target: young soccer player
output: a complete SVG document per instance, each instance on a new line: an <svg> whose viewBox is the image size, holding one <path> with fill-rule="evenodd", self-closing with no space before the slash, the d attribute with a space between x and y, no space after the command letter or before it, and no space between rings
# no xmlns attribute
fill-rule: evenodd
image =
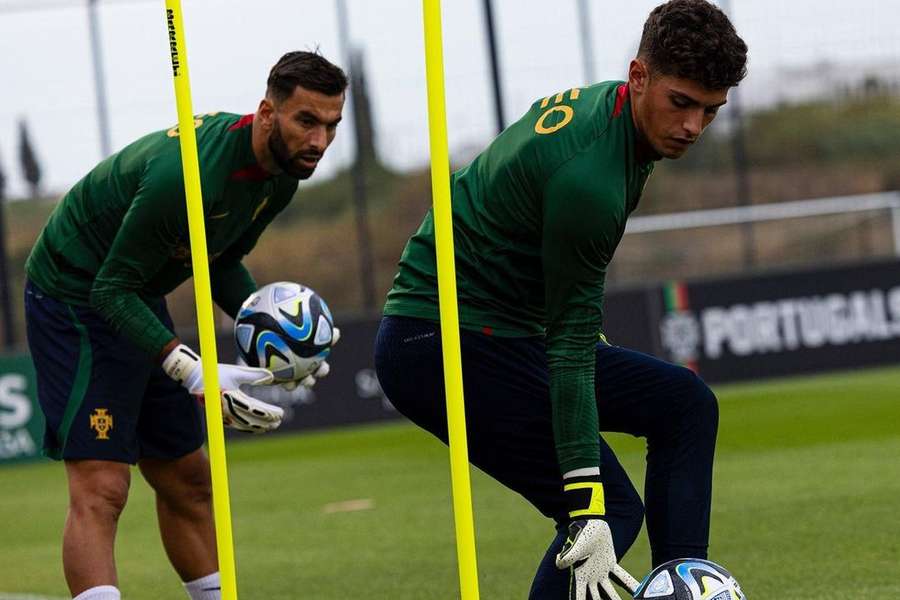
<svg viewBox="0 0 900 600"><path fill-rule="evenodd" d="M119 596L113 550L117 521L127 501L131 465L136 463L156 494L160 532L168 556L192 600L217 600L220 596L208 460L202 448L204 437L196 395L204 390L199 356L177 339L163 297L191 275L191 260L178 128L148 134L102 162L66 194L50 218L27 261L26 312L28 341L37 372L39 400L46 419L45 454L65 462L70 498L63 538L63 565L68 586L76 600L117 600ZM210 113L195 119L213 298L232 318L257 285L241 262L270 222L291 201L300 179L309 178L333 139L342 114L347 79L341 69L314 52L292 52L283 56L269 73L266 93L254 115ZM262 433L279 427L283 410L240 392L239 385L271 383L270 371L220 363L219 377L225 426ZM325 364L305 384L328 372Z"/></svg>
<svg viewBox="0 0 900 600"><path fill-rule="evenodd" d="M654 9L646 22L637 56L630 63L627 82L610 82L553 93L535 103L468 166L453 174L451 182L468 443L472 463L527 499L546 516L556 521L558 531L537 571L531 590L531 599L619 598L610 580L633 588L637 583L617 565L640 531L645 509L638 494L599 431L624 432L647 438L646 516L654 566L677 557L706 557L708 544L712 467L717 428L717 401L710 389L690 370L607 343L602 333L603 280L630 213L635 209L656 160L679 158L701 135L745 73L747 47L722 11L704 0L672 0ZM433 217L430 212L403 252L376 342L376 369L384 391L399 411L446 443L447 435L438 310Z"/></svg>

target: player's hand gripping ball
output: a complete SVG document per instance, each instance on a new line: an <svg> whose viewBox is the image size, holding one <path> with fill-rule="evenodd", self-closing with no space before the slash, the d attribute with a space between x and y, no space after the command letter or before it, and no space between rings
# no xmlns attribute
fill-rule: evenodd
<svg viewBox="0 0 900 600"><path fill-rule="evenodd" d="M634 595L635 600L653 599L658 600L745 600L745 596L736 580L727 570L716 564L706 560L687 558L673 560L656 567L641 583Z"/></svg>
<svg viewBox="0 0 900 600"><path fill-rule="evenodd" d="M266 368L274 374L274 383L291 384L326 375L329 367L325 361L340 334L334 326L333 318L324 300L311 289L297 283L277 282L262 287L244 302L235 321L235 337L240 357L249 366Z"/></svg>

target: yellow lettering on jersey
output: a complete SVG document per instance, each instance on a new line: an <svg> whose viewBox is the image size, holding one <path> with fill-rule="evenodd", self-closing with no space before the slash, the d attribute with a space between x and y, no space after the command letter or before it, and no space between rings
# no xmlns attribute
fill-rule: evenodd
<svg viewBox="0 0 900 600"><path fill-rule="evenodd" d="M541 115L534 129L537 134L552 134L570 123L574 116L574 110L570 107L566 105L562 105L552 107ZM546 122L549 117L556 112L560 112L564 115L558 122L550 126L546 126Z"/></svg>
<svg viewBox="0 0 900 600"><path fill-rule="evenodd" d="M578 99L580 94L580 88L573 88L569 90L570 94L570 99L574 101ZM554 98L554 103L559 104L563 102L565 95L565 91L556 94ZM550 96L543 98L540 106L542 109L547 108L550 102Z"/></svg>
<svg viewBox="0 0 900 600"><path fill-rule="evenodd" d="M179 129L177 125L176 126L167 131L167 136L171 138L178 137L180 133L179 134ZM195 130L196 129L203 125L203 118L195 118L194 123ZM200 117L205 116L204 114Z"/></svg>
<svg viewBox="0 0 900 600"><path fill-rule="evenodd" d="M211 112L205 113L195 116L194 123L195 130L196 129L203 125L203 121L204 117L212 117L217 115L220 111ZM177 124L176 126L167 131L167 136L173 138L179 136L179 130Z"/></svg>

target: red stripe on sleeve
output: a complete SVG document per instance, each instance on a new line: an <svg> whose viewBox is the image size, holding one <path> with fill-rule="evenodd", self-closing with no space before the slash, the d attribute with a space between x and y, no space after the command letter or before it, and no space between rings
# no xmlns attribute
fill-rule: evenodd
<svg viewBox="0 0 900 600"><path fill-rule="evenodd" d="M254 120L255 114L251 113L243 116L236 122L228 128L228 131L234 131L242 128L252 124Z"/></svg>

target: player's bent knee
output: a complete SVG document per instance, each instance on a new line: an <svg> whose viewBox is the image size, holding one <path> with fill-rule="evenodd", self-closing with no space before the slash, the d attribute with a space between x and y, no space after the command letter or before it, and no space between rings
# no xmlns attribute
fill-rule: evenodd
<svg viewBox="0 0 900 600"><path fill-rule="evenodd" d="M129 487L129 481L127 477L122 477L111 474L104 476L96 475L84 478L71 486L69 508L76 515L82 515L109 520L117 521L127 502Z"/></svg>
<svg viewBox="0 0 900 600"><path fill-rule="evenodd" d="M211 504L212 498L211 480L209 472L208 465L204 468L199 465L193 465L189 468L180 469L170 484L155 486L155 490L161 499L173 505L182 506L202 506Z"/></svg>
<svg viewBox="0 0 900 600"><path fill-rule="evenodd" d="M678 370L678 384L676 389L680 390L679 399L680 413L689 419L702 421L706 423L718 423L718 401L714 393L704 381L695 373L689 369L681 367Z"/></svg>
<svg viewBox="0 0 900 600"><path fill-rule="evenodd" d="M702 421L707 424L711 425L714 429L717 428L719 411L717 398L714 393L705 382L702 381L699 377L695 376L696 381L694 395L694 410Z"/></svg>
<svg viewBox="0 0 900 600"><path fill-rule="evenodd" d="M694 382L691 391L686 400L683 421L689 430L693 432L693 437L698 440L703 439L715 440L717 434L719 417L718 400L710 388L698 377L694 374Z"/></svg>
<svg viewBox="0 0 900 600"><path fill-rule="evenodd" d="M189 477L183 482L183 494L186 501L196 505L209 505L212 501L211 479L207 473Z"/></svg>
<svg viewBox="0 0 900 600"><path fill-rule="evenodd" d="M204 456L202 460L192 460L189 466L180 470L178 476L177 494L180 500L195 505L205 505L210 504L212 499L211 478L208 460Z"/></svg>

